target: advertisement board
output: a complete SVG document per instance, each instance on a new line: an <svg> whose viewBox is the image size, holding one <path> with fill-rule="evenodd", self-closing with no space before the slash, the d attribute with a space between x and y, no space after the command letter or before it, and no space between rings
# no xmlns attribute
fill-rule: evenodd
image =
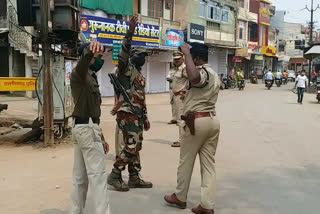
<svg viewBox="0 0 320 214"><path fill-rule="evenodd" d="M123 39L127 32L129 28L129 22L122 20L118 20L100 17L85 15L81 15L80 22L82 31L86 38L88 42L93 41L97 41L102 43L107 46L112 46L114 43L114 41L119 41ZM132 45L134 46L150 48L159 48L160 26L139 23L137 27L133 36L133 41Z"/></svg>
<svg viewBox="0 0 320 214"><path fill-rule="evenodd" d="M204 43L205 37L205 26L200 25L192 23L191 22L188 26L188 41L191 42L195 42Z"/></svg>
<svg viewBox="0 0 320 214"><path fill-rule="evenodd" d="M184 39L185 39L183 31L179 30L164 28L162 30L161 38L161 42L160 47L163 48L176 49L181 45L184 43Z"/></svg>
<svg viewBox="0 0 320 214"><path fill-rule="evenodd" d="M35 91L36 79L37 78L18 77L0 77L0 91Z"/></svg>
<svg viewBox="0 0 320 214"><path fill-rule="evenodd" d="M265 56L270 56L275 57L277 54L277 49L276 47L264 46L263 46L262 50L262 54L267 55Z"/></svg>
<svg viewBox="0 0 320 214"><path fill-rule="evenodd" d="M259 23L265 25L269 26L270 24L270 14L271 16L270 9L270 4L262 2L260 2L259 14L258 17Z"/></svg>

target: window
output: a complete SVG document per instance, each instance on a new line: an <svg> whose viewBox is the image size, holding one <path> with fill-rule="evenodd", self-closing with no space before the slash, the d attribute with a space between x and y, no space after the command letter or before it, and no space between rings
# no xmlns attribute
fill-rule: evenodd
<svg viewBox="0 0 320 214"><path fill-rule="evenodd" d="M243 35L244 30L241 26L241 28L239 28L239 40L243 40L244 36Z"/></svg>
<svg viewBox="0 0 320 214"><path fill-rule="evenodd" d="M220 21L221 19L221 9L218 4L219 3L213 2L209 2L208 5L208 18L216 21Z"/></svg>
<svg viewBox="0 0 320 214"><path fill-rule="evenodd" d="M199 13L200 17L206 17L206 3L202 0L200 2L199 8L200 10L200 15Z"/></svg>
<svg viewBox="0 0 320 214"><path fill-rule="evenodd" d="M223 7L222 12L222 14L221 21L227 23L229 22L229 10L231 10L227 7Z"/></svg>
<svg viewBox="0 0 320 214"><path fill-rule="evenodd" d="M241 8L245 8L245 0L239 0L238 3L239 7Z"/></svg>
<svg viewBox="0 0 320 214"><path fill-rule="evenodd" d="M163 6L164 8L163 0L148 0L148 16L154 17L157 18L163 17Z"/></svg>

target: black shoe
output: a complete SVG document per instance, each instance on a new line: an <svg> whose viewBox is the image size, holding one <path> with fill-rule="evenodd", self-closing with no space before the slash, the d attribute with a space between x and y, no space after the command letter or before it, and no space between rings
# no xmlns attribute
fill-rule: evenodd
<svg viewBox="0 0 320 214"><path fill-rule="evenodd" d="M116 171L118 170L113 169L109 176L108 175L107 183L115 189L116 191L125 192L129 191L130 188L129 187L122 179L121 172Z"/></svg>
<svg viewBox="0 0 320 214"><path fill-rule="evenodd" d="M149 182L142 180L139 174L130 174L129 176L129 180L128 182L129 188L152 188L153 186L154 185L150 182Z"/></svg>

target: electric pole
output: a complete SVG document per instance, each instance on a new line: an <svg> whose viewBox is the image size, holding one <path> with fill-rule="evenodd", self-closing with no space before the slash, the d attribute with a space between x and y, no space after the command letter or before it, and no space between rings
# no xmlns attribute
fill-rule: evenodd
<svg viewBox="0 0 320 214"><path fill-rule="evenodd" d="M314 4L313 6L314 0L311 0L311 10L306 6L305 9L309 11L310 13L311 11L311 16L310 29L309 41L309 45L312 46L313 42L313 36L314 20L314 12L318 9L320 8L319 5L319 3L316 9L314 9ZM310 58L309 63L309 67L308 78L309 78L308 85L310 89L310 82L312 79L311 75L312 69L312 58Z"/></svg>
<svg viewBox="0 0 320 214"><path fill-rule="evenodd" d="M43 82L43 96L44 104L43 108L44 124L44 145L46 146L54 143L53 124L53 97L52 82L51 57L50 49L49 32L49 15L50 13L48 0L41 0L40 4L41 10L41 38L42 48Z"/></svg>

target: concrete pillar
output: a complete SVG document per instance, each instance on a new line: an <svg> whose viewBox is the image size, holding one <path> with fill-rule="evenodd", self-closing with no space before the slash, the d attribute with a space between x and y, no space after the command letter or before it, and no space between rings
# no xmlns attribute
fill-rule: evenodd
<svg viewBox="0 0 320 214"><path fill-rule="evenodd" d="M25 56L25 77L32 77L32 58L27 56L26 54ZM33 97L33 92L31 91L27 91L26 93L26 97L31 98Z"/></svg>
<svg viewBox="0 0 320 214"><path fill-rule="evenodd" d="M13 77L13 49L11 48L9 48L9 77Z"/></svg>

